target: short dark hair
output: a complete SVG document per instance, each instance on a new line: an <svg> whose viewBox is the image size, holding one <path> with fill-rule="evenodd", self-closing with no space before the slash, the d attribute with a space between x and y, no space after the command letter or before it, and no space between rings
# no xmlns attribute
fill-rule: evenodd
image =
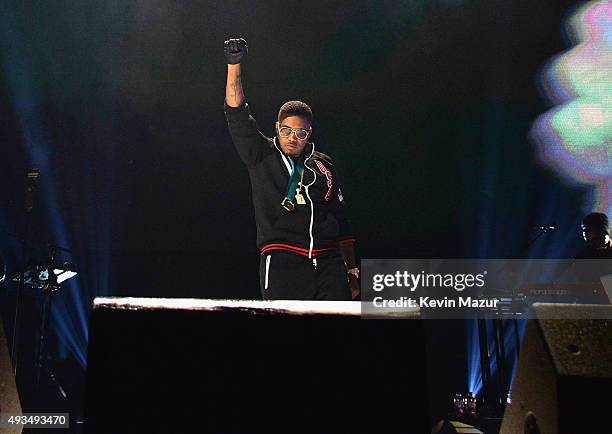
<svg viewBox="0 0 612 434"><path fill-rule="evenodd" d="M313 114L311 108L305 103L301 101L293 100L295 101L289 101L283 104L279 110L278 117L278 121L280 124L284 118L291 116L299 116L305 118L312 125Z"/></svg>
<svg viewBox="0 0 612 434"><path fill-rule="evenodd" d="M610 232L610 224L609 219L607 215L603 213L591 213L583 218L581 225L583 229L590 228L606 232L609 236Z"/></svg>

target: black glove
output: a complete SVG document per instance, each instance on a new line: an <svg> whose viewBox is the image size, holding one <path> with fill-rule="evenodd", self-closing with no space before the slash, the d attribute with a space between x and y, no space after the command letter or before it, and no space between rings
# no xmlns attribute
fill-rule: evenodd
<svg viewBox="0 0 612 434"><path fill-rule="evenodd" d="M229 39L224 42L224 51L226 60L228 64L237 64L241 62L244 57L248 52L248 48L246 40L242 38L238 39Z"/></svg>

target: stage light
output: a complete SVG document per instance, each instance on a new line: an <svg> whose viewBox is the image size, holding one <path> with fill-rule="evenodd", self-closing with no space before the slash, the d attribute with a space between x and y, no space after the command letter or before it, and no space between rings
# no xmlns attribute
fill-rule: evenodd
<svg viewBox="0 0 612 434"><path fill-rule="evenodd" d="M465 401L466 414L471 415L469 416L475 417L477 412L477 403L476 399L472 394L471 392L468 392L466 396Z"/></svg>
<svg viewBox="0 0 612 434"><path fill-rule="evenodd" d="M54 262L50 268L48 264L43 262L43 263L32 264L27 267L24 273L24 284L30 286L35 289L57 291L60 287L59 285L65 281L77 275L73 265L68 262ZM14 277L13 281L18 282L20 281L20 275ZM49 277L49 269L52 268L54 276Z"/></svg>
<svg viewBox="0 0 612 434"><path fill-rule="evenodd" d="M455 413L459 416L464 416L465 412L465 400L462 394L460 393L456 393L453 398L453 406Z"/></svg>
<svg viewBox="0 0 612 434"><path fill-rule="evenodd" d="M85 368L87 353L88 319L91 299L96 295L109 293L108 284L112 222L111 218L113 173L97 161L113 162L112 146L105 147L105 152L96 154L95 161L88 162L82 176L77 178L80 184L79 207L83 211L70 211L71 216L79 225L70 224L67 218L69 208L60 204L74 203L71 195L75 190L59 180L66 180L63 168L72 167L73 157L66 159L63 150L66 143L57 143L56 139L64 142L66 138L49 129L48 109L46 87L39 85L47 79L45 64L35 61L32 52L45 53L55 59L62 55L62 44L49 46L47 39L38 40L30 30L35 29L39 19L45 15L45 6L37 9L37 20L21 11L20 2L14 2L14 7L3 2L0 15L0 58L3 68L2 74L8 97L7 105L12 103L14 113L29 162L40 170L40 178L36 194L32 195L34 200L34 213L38 222L45 222L39 231L47 241L71 249L73 258L79 259L80 276L63 280L70 275L57 276L62 281L63 290L56 293L50 314L52 327L56 336L57 352L60 357L66 357L70 352ZM54 94L53 101L61 101L65 94L74 90L64 86ZM115 113L105 117L96 118L96 121L114 123ZM19 257L20 246L14 246L12 257ZM87 47L87 39L73 40ZM96 146L104 141L96 136ZM80 149L86 152L87 141ZM104 109L97 114L107 113Z"/></svg>
<svg viewBox="0 0 612 434"><path fill-rule="evenodd" d="M471 392L467 392L465 396L461 393L455 393L453 400L453 409L455 416L461 419L466 418L475 418L477 414L477 399Z"/></svg>

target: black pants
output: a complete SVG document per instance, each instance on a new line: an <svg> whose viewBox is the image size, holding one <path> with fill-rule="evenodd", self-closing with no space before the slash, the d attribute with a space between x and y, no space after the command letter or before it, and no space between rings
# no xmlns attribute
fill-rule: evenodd
<svg viewBox="0 0 612 434"><path fill-rule="evenodd" d="M338 253L332 253L311 259L291 252L283 251L274 251L262 255L260 261L260 285L263 299L270 300L351 300L351 293L348 285L346 269L342 256Z"/></svg>

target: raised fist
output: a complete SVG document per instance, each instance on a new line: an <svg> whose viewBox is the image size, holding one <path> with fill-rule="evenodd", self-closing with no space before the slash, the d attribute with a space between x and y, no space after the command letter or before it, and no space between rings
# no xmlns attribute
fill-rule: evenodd
<svg viewBox="0 0 612 434"><path fill-rule="evenodd" d="M229 39L224 42L224 51L226 60L228 64L237 64L241 62L244 57L248 52L248 48L246 40L242 38L238 39Z"/></svg>

